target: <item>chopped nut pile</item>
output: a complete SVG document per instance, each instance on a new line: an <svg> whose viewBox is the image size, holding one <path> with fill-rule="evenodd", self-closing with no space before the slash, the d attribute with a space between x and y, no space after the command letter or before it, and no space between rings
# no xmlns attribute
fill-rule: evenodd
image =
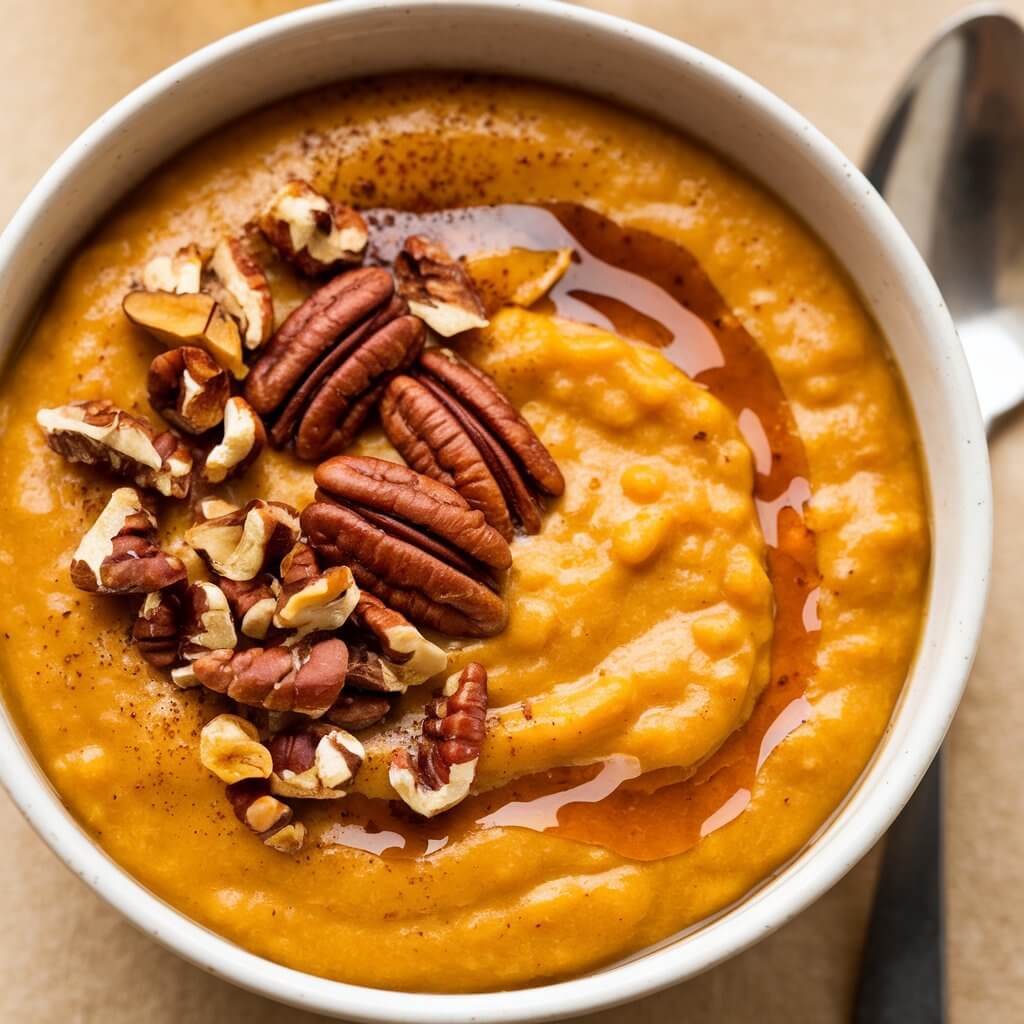
<svg viewBox="0 0 1024 1024"><path fill-rule="evenodd" d="M151 259L122 303L126 318L168 347L153 357L146 384L150 407L171 426L163 431L106 398L72 402L36 415L50 447L69 461L97 468L131 484L115 489L72 556L71 579L79 589L132 602L131 637L141 657L179 688L208 690L217 710L201 731L198 759L225 787L235 816L271 849L294 855L307 839L293 801L344 799L367 756L358 734L386 722L402 693L444 676L449 655L418 626L456 637L484 637L504 630L508 614L502 591L515 531L539 532L545 500L562 494L564 478L543 443L490 377L437 342L489 322L472 274L433 239L410 236L392 268L361 265L370 233L361 215L295 179L273 195L252 223L205 246L193 244ZM392 788L414 813L431 818L468 796L486 734L487 671L474 661L448 680L440 696L428 703L420 736L397 734L388 772ZM302 510L268 498L238 506L217 495L217 487L248 472L268 443L315 461L316 498ZM570 264L570 251L538 254L540 270L516 249L516 301L539 300ZM183 536L185 561L160 547L157 500L191 497L194 520ZM343 454L375 410L404 464ZM307 276L306 298L276 329L272 282L283 273ZM476 261L493 274L500 253Z"/></svg>

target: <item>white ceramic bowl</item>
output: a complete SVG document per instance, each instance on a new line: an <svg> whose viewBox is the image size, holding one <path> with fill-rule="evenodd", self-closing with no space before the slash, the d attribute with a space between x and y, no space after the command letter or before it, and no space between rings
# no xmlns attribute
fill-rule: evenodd
<svg viewBox="0 0 1024 1024"><path fill-rule="evenodd" d="M568 982L504 994L452 996L383 992L315 978L258 958L193 923L146 891L97 848L68 815L4 713L0 722L0 778L34 827L68 866L144 931L197 965L239 985L296 1006L361 1021L464 1022L547 1020L624 1002L692 976L750 945L808 906L859 860L893 820L929 764L957 707L972 660L983 610L991 547L990 489L985 438L966 364L942 299L920 257L884 203L860 173L813 127L764 88L692 47L627 22L548 0L439 2L363 0L313 7L263 23L209 46L147 82L110 110L69 147L26 200L0 239L0 353L14 349L50 279L92 225L126 190L177 150L217 125L266 102L338 79L411 68L475 69L531 76L611 98L695 136L742 167L796 210L845 265L888 339L909 387L927 460L934 547L928 616L920 650L898 710L870 768L828 826L801 854L740 903L689 933L629 961Z"/></svg>

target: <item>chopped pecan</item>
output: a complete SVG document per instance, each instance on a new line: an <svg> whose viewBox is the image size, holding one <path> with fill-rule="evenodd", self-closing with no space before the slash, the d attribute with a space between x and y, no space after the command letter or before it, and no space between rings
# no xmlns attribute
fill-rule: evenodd
<svg viewBox="0 0 1024 1024"><path fill-rule="evenodd" d="M195 676L207 688L226 695L239 703L274 711L293 711L318 718L334 704L343 686L347 669L347 647L337 638L324 639L308 638L293 646L255 647L239 651L218 650L199 658L193 665Z"/></svg>
<svg viewBox="0 0 1024 1024"><path fill-rule="evenodd" d="M80 542L71 560L71 579L75 586L85 591L106 594L151 593L185 580L186 570L181 560L160 550L156 543L156 520L144 504L138 492L131 488L120 488L114 491L102 512Z"/></svg>
<svg viewBox="0 0 1024 1024"><path fill-rule="evenodd" d="M488 636L503 629L507 615L503 600L491 588L490 570L507 568L512 558L506 542L456 492L403 466L375 459L339 456L319 466L313 476L320 488L316 502L304 510L301 522L312 546L332 564L349 565L358 584L415 621L453 635Z"/></svg>
<svg viewBox="0 0 1024 1024"><path fill-rule="evenodd" d="M349 207L333 202L304 181L292 179L276 193L258 217L258 227L284 258L293 264L304 274L316 276L346 264L356 264L360 262L368 241L368 229L362 217Z"/></svg>
<svg viewBox="0 0 1024 1024"><path fill-rule="evenodd" d="M260 740L256 727L245 719L231 714L220 714L208 722L200 732L200 758L203 766L223 782L230 784L251 778L264 779L270 777L273 767L271 752Z"/></svg>
<svg viewBox="0 0 1024 1024"><path fill-rule="evenodd" d="M277 796L313 799L334 799L345 796L345 786L351 783L365 758L365 751L359 740L344 730L329 725L306 724L271 737L268 745L273 759L273 773L270 780L270 791Z"/></svg>
<svg viewBox="0 0 1024 1024"><path fill-rule="evenodd" d="M446 670L449 661L446 652L425 638L403 615L386 605L371 593L362 593L352 615L351 622L373 641L380 656L375 660L360 653L357 659L355 646L350 645L349 681L353 681L357 661L363 678L363 688L388 692L402 692L410 686L418 685Z"/></svg>
<svg viewBox="0 0 1024 1024"><path fill-rule="evenodd" d="M237 644L237 635L231 610L225 594L215 583L200 580L189 585L183 600L183 625L181 633L181 656L191 662L212 652L235 648Z"/></svg>
<svg viewBox="0 0 1024 1024"><path fill-rule="evenodd" d="M465 270L441 245L424 236L412 236L405 240L403 249L395 259L394 268L399 293L408 303L411 312L420 318L437 333L445 337L450 337L468 329L485 327L488 323L480 297Z"/></svg>
<svg viewBox="0 0 1024 1024"><path fill-rule="evenodd" d="M200 520L186 531L185 539L190 546L200 554L219 575L235 581L251 580L272 566L292 547L299 535L299 520L297 511L284 503L255 499L242 508L216 518Z"/></svg>
<svg viewBox="0 0 1024 1024"><path fill-rule="evenodd" d="M221 578L218 583L226 598L234 618L238 622L241 633L245 636L253 639L262 640L266 639L271 628L273 618L281 588L278 580L269 574L264 573L250 580L244 581L237 581Z"/></svg>
<svg viewBox="0 0 1024 1024"><path fill-rule="evenodd" d="M415 812L425 817L432 817L456 805L467 795L473 782L486 731L487 695L487 673L481 664L473 662L467 665L459 675L450 678L440 699L427 706L422 735L414 754L401 747L393 752L389 768L389 781L402 800Z"/></svg>
<svg viewBox="0 0 1024 1024"><path fill-rule="evenodd" d="M266 433L262 421L245 399L236 395L225 403L223 437L206 455L202 465L202 477L210 483L217 484L244 473L259 456L266 444Z"/></svg>
<svg viewBox="0 0 1024 1024"><path fill-rule="evenodd" d="M481 509L491 524L507 538L511 538L513 516L529 534L540 532L540 511L534 492L557 496L564 491L564 478L544 445L490 377L446 349L424 350L415 376L398 375L389 384L381 403L381 419L388 438L412 467L457 489L473 507Z"/></svg>
<svg viewBox="0 0 1024 1024"><path fill-rule="evenodd" d="M227 795L237 818L265 842L267 846L284 853L295 853L302 849L306 833L302 823L292 821L293 813L289 806L269 793L269 782L265 779L246 779L228 786Z"/></svg>
<svg viewBox="0 0 1024 1024"><path fill-rule="evenodd" d="M138 612L132 631L132 637L144 659L156 668L170 668L178 660L181 624L181 604L178 594L172 589L163 589L147 594Z"/></svg>
<svg viewBox="0 0 1024 1024"><path fill-rule="evenodd" d="M387 696L371 693L350 693L345 690L339 697L335 704L324 714L324 720L348 730L362 730L381 721L391 709L391 701ZM349 681L348 675L346 679L346 687Z"/></svg>
<svg viewBox="0 0 1024 1024"><path fill-rule="evenodd" d="M281 564L282 586L272 624L281 629L294 630L297 639L314 632L329 632L339 629L350 616L359 599L360 593L350 570L344 566L336 566L320 571L311 548L300 543L283 559ZM313 573L309 572L309 556L313 557Z"/></svg>
<svg viewBox="0 0 1024 1024"><path fill-rule="evenodd" d="M271 289L264 269L246 248L244 240L238 237L225 237L218 242L210 259L207 287L225 311L238 322L246 349L253 350L263 345L272 334L274 315Z"/></svg>
<svg viewBox="0 0 1024 1024"><path fill-rule="evenodd" d="M404 302L394 296L392 276L380 268L365 268L340 275L316 291L287 318L253 367L246 385L246 397L259 413L272 419L271 441L280 448L291 442L299 458L316 459L340 450L350 444L379 396L381 385L391 373L412 365L423 346L425 333L419 319L408 315Z"/></svg>
<svg viewBox="0 0 1024 1024"><path fill-rule="evenodd" d="M168 497L184 498L190 489L193 457L176 436L168 431L158 434L145 419L131 415L107 400L91 400L38 411L36 418L51 448L70 461L103 467L141 487L151 488Z"/></svg>
<svg viewBox="0 0 1024 1024"><path fill-rule="evenodd" d="M162 343L172 348L184 345L202 348L237 379L243 379L248 372L242 358L242 341L237 322L207 293L178 293L136 290L128 293L122 301L123 312L131 322L145 329Z"/></svg>
<svg viewBox="0 0 1024 1024"><path fill-rule="evenodd" d="M174 425L191 434L201 434L213 428L222 421L231 390L230 377L205 350L190 346L182 346L157 355L150 364L147 386L151 405Z"/></svg>
<svg viewBox="0 0 1024 1024"><path fill-rule="evenodd" d="M172 256L158 256L149 261L142 272L143 287L149 291L162 291L180 294L198 293L200 291L203 266L203 258L197 246L193 243L181 248Z"/></svg>

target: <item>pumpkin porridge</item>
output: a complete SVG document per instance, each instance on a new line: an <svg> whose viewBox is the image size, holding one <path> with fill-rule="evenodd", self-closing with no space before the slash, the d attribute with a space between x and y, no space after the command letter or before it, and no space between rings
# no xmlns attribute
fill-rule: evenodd
<svg viewBox="0 0 1024 1024"><path fill-rule="evenodd" d="M536 84L453 75L351 83L286 101L222 129L179 156L119 205L66 268L2 385L0 570L8 606L0 654L4 697L34 754L80 825L139 881L187 915L254 952L303 971L364 985L416 991L482 991L562 980L636 952L728 906L801 849L841 802L879 743L908 671L920 628L930 554L923 471L907 399L875 326L834 260L788 210L711 153L633 114ZM437 969L458 948L459 971Z"/></svg>

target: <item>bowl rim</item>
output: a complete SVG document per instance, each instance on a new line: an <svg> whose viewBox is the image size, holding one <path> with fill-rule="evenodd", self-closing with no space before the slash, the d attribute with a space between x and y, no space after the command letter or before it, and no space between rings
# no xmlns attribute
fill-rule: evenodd
<svg viewBox="0 0 1024 1024"><path fill-rule="evenodd" d="M965 686L981 626L991 557L991 493L984 431L967 365L942 298L921 257L881 197L834 145L782 100L738 71L686 43L612 15L551 0L352 0L297 10L245 28L195 52L144 82L103 114L71 143L25 198L0 237L0 281L48 206L71 186L84 160L177 83L286 31L323 24L361 12L442 8L447 16L506 10L542 23L573 23L584 34L628 34L633 41L733 91L778 135L802 140L805 158L849 196L856 189L862 229L889 247L902 272L901 291L918 305L943 362L950 416L955 416L966 440L960 455L966 487L959 511L971 525L956 564L978 566L954 600L958 630L943 642L951 666L946 684L917 722L916 746L904 748L871 800L849 810L871 765L817 838L737 904L716 917L733 916L730 928L699 926L700 933L681 943L676 936L637 957L567 981L514 990L460 995L410 993L368 988L309 975L254 955L194 922L147 890L116 863L71 818L33 760L5 710L0 715L0 780L33 828L70 869L141 930L198 967L256 993L312 1011L363 1021L450 1024L461 1022L547 1020L602 1009L650 994L716 965L781 926L837 882L881 836L916 787L945 734ZM842 829L824 845L820 839L847 813L857 815L858 829ZM875 755L883 748L901 710L898 706Z"/></svg>

